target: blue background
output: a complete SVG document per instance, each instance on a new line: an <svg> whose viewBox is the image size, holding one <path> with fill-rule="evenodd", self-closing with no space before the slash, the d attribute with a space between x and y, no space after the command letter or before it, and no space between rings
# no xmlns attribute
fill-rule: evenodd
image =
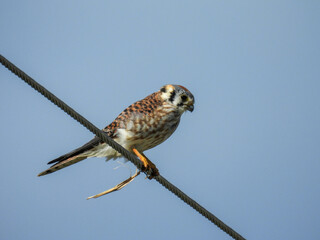
<svg viewBox="0 0 320 240"><path fill-rule="evenodd" d="M196 99L195 111L184 115L176 133L163 144L144 153L154 162L165 177L248 239L317 239L320 234L320 173L320 112L319 81L320 1L80 1L2 1L0 12L0 50L2 54L100 128L110 123L125 107L155 91L167 83L181 84L191 90ZM36 174L47 168L47 162L81 145L92 138L92 134L4 68L0 67L1 156L0 167L0 238L5 240L34 239L215 239L231 239L227 235L154 181L145 180L143 174L123 190L96 200L86 200L87 197L112 187L129 176L129 170L115 162L105 163L103 159L93 158L39 179ZM132 172L136 169L128 162Z"/></svg>

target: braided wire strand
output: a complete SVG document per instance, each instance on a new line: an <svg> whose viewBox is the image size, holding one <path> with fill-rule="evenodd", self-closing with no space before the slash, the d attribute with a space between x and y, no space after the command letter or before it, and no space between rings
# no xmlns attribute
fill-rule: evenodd
<svg viewBox="0 0 320 240"><path fill-rule="evenodd" d="M9 70L53 103L86 128L91 132L97 136L103 141L120 153L127 159L133 163L138 169L142 170L143 165L139 159L132 153L128 151L112 139L105 133L99 129L69 106L45 88L0 54L0 60L1 64L5 66ZM195 201L171 183L162 176L159 175L155 177L155 180L178 197L183 201L190 206L233 238L235 239L244 240L242 236L230 227L223 222L218 218ZM145 173L149 175L149 172Z"/></svg>

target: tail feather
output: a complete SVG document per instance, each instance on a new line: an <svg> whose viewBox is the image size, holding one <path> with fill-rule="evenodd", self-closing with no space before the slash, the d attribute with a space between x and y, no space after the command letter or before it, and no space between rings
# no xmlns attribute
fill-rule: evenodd
<svg viewBox="0 0 320 240"><path fill-rule="evenodd" d="M52 173L66 167L76 163L85 159L89 156L85 154L85 153L93 149L101 143L100 139L97 136L90 141L82 146L72 151L53 160L47 163L50 164L56 163L46 170L38 174L38 176L41 176Z"/></svg>
<svg viewBox="0 0 320 240"><path fill-rule="evenodd" d="M74 156L69 158L65 160L63 160L55 164L46 170L38 174L38 176L41 176L49 174L54 172L71 165L83 160L87 158L87 156L83 156L79 155L78 156Z"/></svg>
<svg viewBox="0 0 320 240"><path fill-rule="evenodd" d="M70 152L55 159L49 162L48 163L48 164L52 164L58 162L60 162L67 159L78 155L92 149L101 143L101 140L97 137L93 138L93 139L82 146Z"/></svg>

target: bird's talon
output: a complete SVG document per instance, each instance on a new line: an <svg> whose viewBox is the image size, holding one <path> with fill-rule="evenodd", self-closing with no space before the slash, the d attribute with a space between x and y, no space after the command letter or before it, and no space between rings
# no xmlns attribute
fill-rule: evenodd
<svg viewBox="0 0 320 240"><path fill-rule="evenodd" d="M146 173L146 178L148 178L150 180L159 175L159 173L158 169L154 166L146 166L148 167L143 167L142 171Z"/></svg>
<svg viewBox="0 0 320 240"><path fill-rule="evenodd" d="M143 166L141 170L147 174L146 178L150 179L150 180L154 178L154 177L159 175L159 172L157 168L144 154L139 152L136 148L132 148L133 152L137 155L142 162L143 164Z"/></svg>

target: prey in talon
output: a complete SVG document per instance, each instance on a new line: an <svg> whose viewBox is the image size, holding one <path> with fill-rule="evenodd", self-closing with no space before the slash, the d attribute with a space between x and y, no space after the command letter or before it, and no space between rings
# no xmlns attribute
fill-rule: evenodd
<svg viewBox="0 0 320 240"><path fill-rule="evenodd" d="M173 85L169 84L162 87L159 91L155 92L143 99L134 103L125 109L113 122L103 129L106 134L129 151L133 153L142 161L145 170L152 173L147 177L150 179L160 174L155 165L142 153L160 144L170 137L177 128L179 124L182 114L186 111L192 112L194 108L194 97L188 89L180 85ZM122 155L97 137L94 138L82 146L49 162L52 166L38 175L41 176L49 174L91 157L103 157L107 160L120 158Z"/></svg>

